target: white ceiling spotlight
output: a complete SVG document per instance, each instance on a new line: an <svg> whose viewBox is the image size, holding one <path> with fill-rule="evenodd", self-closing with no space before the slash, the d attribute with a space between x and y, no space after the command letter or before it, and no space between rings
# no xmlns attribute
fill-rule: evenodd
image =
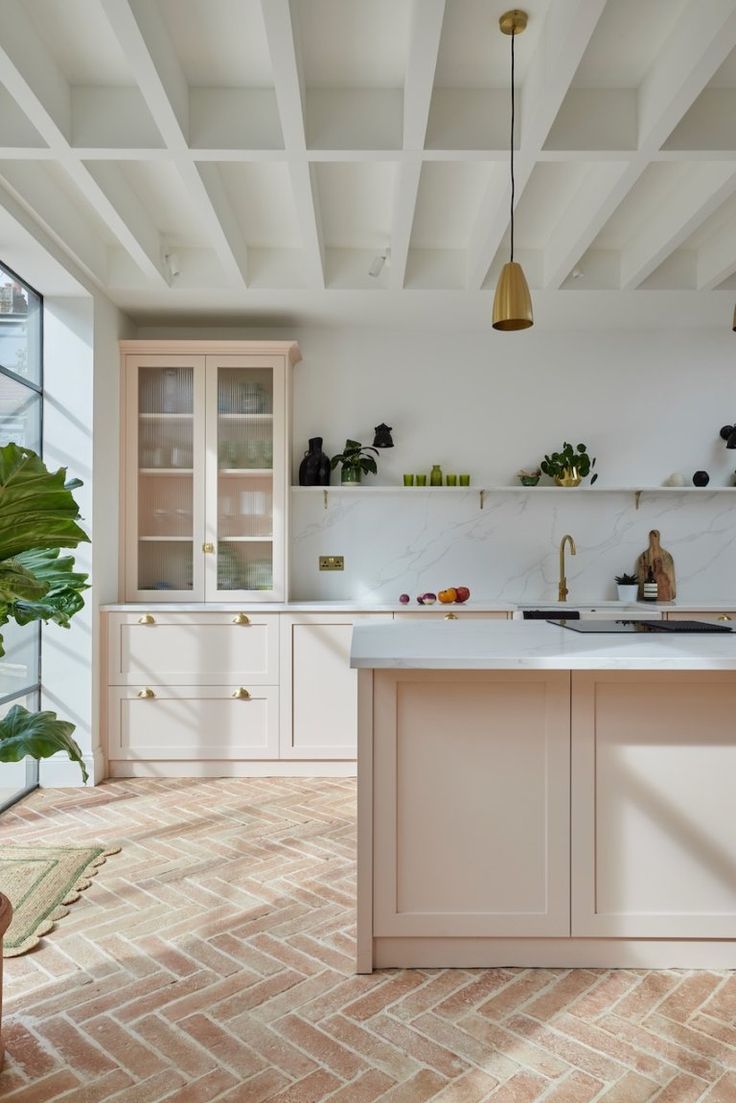
<svg viewBox="0 0 736 1103"><path fill-rule="evenodd" d="M391 251L388 246L382 253L375 256L368 270L369 276L376 278L380 275L385 265L390 266Z"/></svg>
<svg viewBox="0 0 736 1103"><path fill-rule="evenodd" d="M582 278L584 274L582 270L576 266L572 271L571 275L573 280L578 280Z"/></svg>
<svg viewBox="0 0 736 1103"><path fill-rule="evenodd" d="M180 267L178 254L174 251L169 251L164 254L164 261L168 274L170 280L173 280L179 276L181 271Z"/></svg>

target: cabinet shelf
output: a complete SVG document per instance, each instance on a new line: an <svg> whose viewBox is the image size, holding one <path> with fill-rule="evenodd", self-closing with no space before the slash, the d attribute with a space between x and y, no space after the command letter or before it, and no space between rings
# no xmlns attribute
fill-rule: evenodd
<svg viewBox="0 0 736 1103"><path fill-rule="evenodd" d="M169 420L173 419L180 420L192 420L194 416L192 412L173 413L171 412L138 412L139 419L144 420Z"/></svg>
<svg viewBox="0 0 736 1103"><path fill-rule="evenodd" d="M138 468L138 474L148 476L161 476L168 477L193 475L193 468L155 468Z"/></svg>
<svg viewBox="0 0 736 1103"><path fill-rule="evenodd" d="M184 542L193 543L193 536L188 536L173 535L171 536L159 535L151 536L139 535L138 538L139 542Z"/></svg>
<svg viewBox="0 0 736 1103"><path fill-rule="evenodd" d="M261 422L273 421L273 413L218 413L218 421Z"/></svg>
<svg viewBox="0 0 736 1103"><path fill-rule="evenodd" d="M269 543L273 542L273 538L272 534L267 536L224 536L218 537L218 543Z"/></svg>
<svg viewBox="0 0 736 1103"><path fill-rule="evenodd" d="M259 469L255 468L219 468L218 475L222 477L238 478L247 477L257 477L261 478L273 476L273 468L267 468Z"/></svg>

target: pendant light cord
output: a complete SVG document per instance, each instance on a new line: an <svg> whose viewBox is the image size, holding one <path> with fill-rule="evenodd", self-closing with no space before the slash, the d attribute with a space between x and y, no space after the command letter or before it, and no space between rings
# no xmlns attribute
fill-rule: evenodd
<svg viewBox="0 0 736 1103"><path fill-rule="evenodd" d="M511 37L511 118L510 151L511 196L510 205L510 261L514 261L514 212L515 190L514 159L515 104L515 52L514 48L515 38L515 30L512 30Z"/></svg>

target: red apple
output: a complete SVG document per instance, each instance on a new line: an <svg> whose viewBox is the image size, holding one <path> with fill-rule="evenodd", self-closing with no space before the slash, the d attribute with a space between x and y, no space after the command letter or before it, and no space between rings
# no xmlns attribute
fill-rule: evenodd
<svg viewBox="0 0 736 1103"><path fill-rule="evenodd" d="M455 601L458 603L463 603L468 600L470 594L470 590L466 587L463 586L455 588L456 592L456 596Z"/></svg>

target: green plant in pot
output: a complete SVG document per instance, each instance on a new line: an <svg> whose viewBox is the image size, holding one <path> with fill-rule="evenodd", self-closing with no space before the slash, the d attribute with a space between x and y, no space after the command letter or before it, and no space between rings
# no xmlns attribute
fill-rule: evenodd
<svg viewBox="0 0 736 1103"><path fill-rule="evenodd" d="M78 523L79 509L71 491L82 483L77 480L65 482L66 469L50 472L35 452L12 443L0 448L0 627L12 620L21 625L40 620L68 627L71 617L83 607L87 575L75 572L73 556L60 556L61 548L74 548L89 539ZM72 737L74 725L47 711L33 713L15 704L0 721L0 762L17 762L28 756L40 759L62 751L79 764L84 781L88 776L80 748ZM5 654L0 632L0 657Z"/></svg>
<svg viewBox="0 0 736 1103"><path fill-rule="evenodd" d="M591 473L596 463L596 458L590 458L585 444L578 444L576 450L569 442L563 442L562 450L554 452L550 455L546 455L540 465L542 471L554 480L558 486L576 486ZM597 473L593 473L591 479L591 486L597 479Z"/></svg>
<svg viewBox="0 0 736 1103"><path fill-rule="evenodd" d="M342 464L341 473L341 483L361 483L363 474L377 473L377 467L375 459L369 453L379 454L377 449L371 446L362 447L361 442L347 439L345 445L344 452L333 456L331 462L331 468L335 469L338 463Z"/></svg>
<svg viewBox="0 0 736 1103"><path fill-rule="evenodd" d="M639 581L637 575L624 572L620 575L616 575L614 579L617 586L617 590L618 600L624 602L635 602L638 598L638 589Z"/></svg>

